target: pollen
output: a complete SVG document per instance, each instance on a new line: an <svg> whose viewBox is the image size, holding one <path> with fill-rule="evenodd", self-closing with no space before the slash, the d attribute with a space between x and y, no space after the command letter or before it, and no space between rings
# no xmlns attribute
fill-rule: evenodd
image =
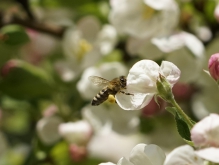
<svg viewBox="0 0 219 165"><path fill-rule="evenodd" d="M116 103L116 100L114 96L113 95L109 95L107 101L111 103Z"/></svg>
<svg viewBox="0 0 219 165"><path fill-rule="evenodd" d="M144 5L142 13L144 19L149 19L154 15L156 11L154 9L147 5Z"/></svg>
<svg viewBox="0 0 219 165"><path fill-rule="evenodd" d="M92 50L92 46L89 42L84 39L81 39L79 42L79 47L77 53L77 57L78 61L81 61L84 57L86 54L87 53Z"/></svg>

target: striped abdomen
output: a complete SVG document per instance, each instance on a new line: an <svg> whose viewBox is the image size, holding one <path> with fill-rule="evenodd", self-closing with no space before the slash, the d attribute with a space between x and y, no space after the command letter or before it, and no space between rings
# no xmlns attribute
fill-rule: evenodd
<svg viewBox="0 0 219 165"><path fill-rule="evenodd" d="M108 88L103 88L93 99L91 103L92 106L96 106L102 103L107 100L109 95L108 90Z"/></svg>

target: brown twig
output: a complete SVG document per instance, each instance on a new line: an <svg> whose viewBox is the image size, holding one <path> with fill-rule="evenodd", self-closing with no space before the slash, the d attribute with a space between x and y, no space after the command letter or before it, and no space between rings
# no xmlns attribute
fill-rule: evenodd
<svg viewBox="0 0 219 165"><path fill-rule="evenodd" d="M16 17L11 18L10 21L6 22L4 22L2 18L3 18L3 17L0 12L0 28L6 25L13 24L17 24L34 30L45 33L55 36L59 38L62 38L65 30L66 29L65 27L61 27L47 24L46 23L42 23L32 20L28 20L28 19L26 20Z"/></svg>

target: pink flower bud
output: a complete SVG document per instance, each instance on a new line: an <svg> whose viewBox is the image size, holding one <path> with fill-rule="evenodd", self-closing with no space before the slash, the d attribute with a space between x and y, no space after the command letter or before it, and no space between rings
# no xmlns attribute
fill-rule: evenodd
<svg viewBox="0 0 219 165"><path fill-rule="evenodd" d="M69 148L70 155L71 159L75 162L79 162L85 159L87 155L87 151L86 147L82 146L79 146L75 144L71 144Z"/></svg>
<svg viewBox="0 0 219 165"><path fill-rule="evenodd" d="M208 64L208 66L210 74L212 77L213 78L217 81L219 80L219 53L215 53L217 54L213 54L210 58Z"/></svg>
<svg viewBox="0 0 219 165"><path fill-rule="evenodd" d="M46 117L50 117L54 115L58 112L58 107L54 104L51 105L44 110L43 112L43 116Z"/></svg>

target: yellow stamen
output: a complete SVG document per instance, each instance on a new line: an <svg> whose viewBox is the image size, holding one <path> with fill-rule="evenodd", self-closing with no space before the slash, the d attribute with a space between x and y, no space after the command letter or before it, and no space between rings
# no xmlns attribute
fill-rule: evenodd
<svg viewBox="0 0 219 165"><path fill-rule="evenodd" d="M86 54L87 53L92 50L92 45L84 39L81 39L79 42L79 48L77 52L77 57L78 61L81 61L84 57Z"/></svg>
<svg viewBox="0 0 219 165"><path fill-rule="evenodd" d="M147 5L144 5L144 8L142 13L144 18L147 19L149 19L154 15L155 11L154 9Z"/></svg>

